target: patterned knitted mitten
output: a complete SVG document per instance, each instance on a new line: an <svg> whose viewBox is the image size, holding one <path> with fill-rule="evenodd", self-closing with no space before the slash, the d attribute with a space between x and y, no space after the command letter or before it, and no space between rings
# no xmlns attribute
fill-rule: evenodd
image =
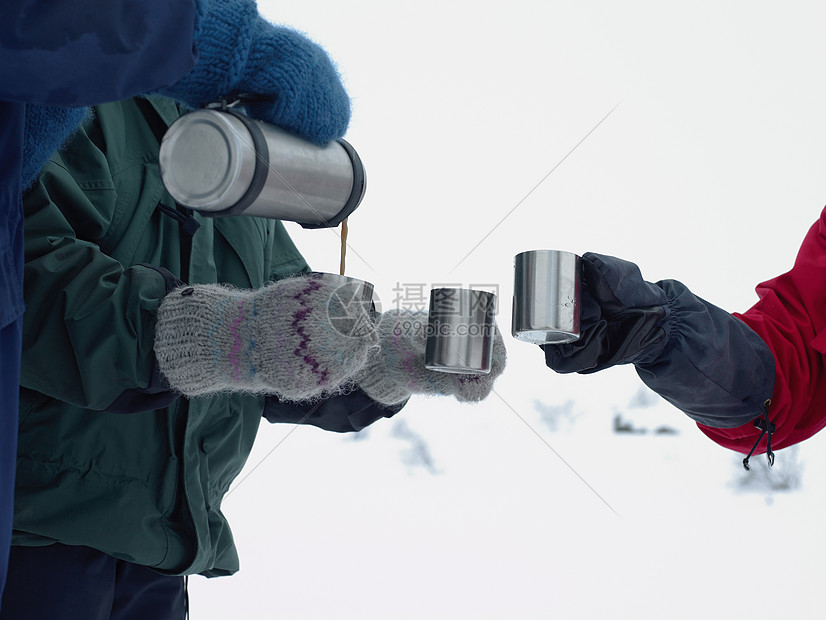
<svg viewBox="0 0 826 620"><path fill-rule="evenodd" d="M159 92L195 107L238 94L248 94L260 97L263 102L249 106L250 116L272 123L318 144L323 144L343 136L350 121L350 101L335 67L325 51L316 44L294 30L270 24L259 15L255 0L200 0L199 24L195 39L200 58L195 68L174 85Z"/></svg>
<svg viewBox="0 0 826 620"><path fill-rule="evenodd" d="M341 321L330 321L330 310L341 282L325 280L317 274L284 279L257 290L241 290L221 285L196 285L175 290L163 299L158 311L154 349L160 369L172 387L188 396L200 396L218 392L240 392L277 395L285 400L302 401L337 392L352 382L352 377L366 362L371 348L377 348L378 340L374 319L364 307L350 307L352 324L362 325L360 330L343 329Z"/></svg>
<svg viewBox="0 0 826 620"><path fill-rule="evenodd" d="M495 380L504 370L506 362L506 350L500 330L496 330L490 374L456 374L428 370L425 365L426 334L428 319L428 313L399 310L391 310L383 314L379 323L379 334L381 349L372 353L368 365L357 375L357 383L362 390L375 400L386 405L398 404L409 398L412 394L451 395L461 402L477 402L486 398L491 391Z"/></svg>

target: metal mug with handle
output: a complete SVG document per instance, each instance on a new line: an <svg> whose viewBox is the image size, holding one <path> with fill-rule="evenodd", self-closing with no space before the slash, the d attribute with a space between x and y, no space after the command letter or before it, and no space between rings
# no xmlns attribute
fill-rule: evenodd
<svg viewBox="0 0 826 620"><path fill-rule="evenodd" d="M556 250L533 250L517 254L514 261L514 291L512 325L512 334L516 339L535 344L559 344L578 340L580 336L580 316L581 258L573 253Z"/></svg>

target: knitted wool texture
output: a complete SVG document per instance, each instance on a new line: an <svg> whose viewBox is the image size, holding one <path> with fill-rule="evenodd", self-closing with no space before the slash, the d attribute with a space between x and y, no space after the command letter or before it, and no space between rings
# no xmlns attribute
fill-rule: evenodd
<svg viewBox="0 0 826 620"><path fill-rule="evenodd" d="M237 94L250 94L263 101L249 106L250 115L295 133L320 145L344 136L350 119L350 102L337 71L328 55L322 48L294 30L270 24L258 15L256 3L252 0L201 0L201 13L196 39L200 59L195 68L170 88L165 89L160 93L196 106Z"/></svg>
<svg viewBox="0 0 826 620"><path fill-rule="evenodd" d="M461 402L479 402L490 394L494 381L503 373L506 363L506 350L500 330L496 329L490 374L456 374L428 370L425 365L426 334L428 313L402 310L391 310L381 316L378 329L381 346L379 350L372 353L368 365L359 373L357 380L359 387L373 399L385 405L398 404L409 398L412 394L435 395L451 395Z"/></svg>
<svg viewBox="0 0 826 620"><path fill-rule="evenodd" d="M73 132L90 112L89 107L69 108L32 104L27 104L26 110L22 164L21 183L23 190L28 189L34 182L43 166L54 151L58 150L71 136Z"/></svg>
<svg viewBox="0 0 826 620"><path fill-rule="evenodd" d="M347 335L334 326L328 315L328 302L338 286L321 278L306 276L285 279L257 290L245 291L222 285L199 285L178 289L165 297L158 309L154 349L160 369L171 387L189 396L200 396L218 392L239 392L277 395L283 399L295 401L310 400L339 391L352 384L352 375L364 367L370 349L377 346L378 340L375 330L356 336ZM365 312L365 317L353 317L355 321L372 320L363 309L355 308L354 312Z"/></svg>

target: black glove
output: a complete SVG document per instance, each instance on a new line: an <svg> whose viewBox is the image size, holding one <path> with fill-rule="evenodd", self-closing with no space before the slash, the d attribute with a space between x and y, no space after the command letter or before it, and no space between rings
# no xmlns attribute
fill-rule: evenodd
<svg viewBox="0 0 826 620"><path fill-rule="evenodd" d="M665 292L658 286L644 281L637 265L624 260L587 252L582 258L581 314L580 323L581 338L575 342L555 345L541 345L545 352L547 365L558 373L586 373L595 372L618 364L641 363L657 357L665 342L665 332L662 326L667 312L666 308L667 300Z"/></svg>
<svg viewBox="0 0 826 620"><path fill-rule="evenodd" d="M574 343L542 345L548 366L558 372L591 373L622 363L633 363L639 376L645 384L697 422L710 427L735 428L762 416L773 391L775 372L774 356L766 343L745 323L724 310L698 297L676 279L650 283L643 279L638 267L632 263L608 256L586 253L583 257L580 330L581 338Z"/></svg>

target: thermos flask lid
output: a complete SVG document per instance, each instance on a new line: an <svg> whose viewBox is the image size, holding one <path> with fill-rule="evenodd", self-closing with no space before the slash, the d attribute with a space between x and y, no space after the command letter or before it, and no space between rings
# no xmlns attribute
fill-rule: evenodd
<svg viewBox="0 0 826 620"><path fill-rule="evenodd" d="M192 112L179 118L166 133L159 156L159 162L164 185L177 201L189 207L206 211L217 211L235 203L242 198L253 177L256 156L251 135L242 122L231 115L205 109Z"/></svg>

